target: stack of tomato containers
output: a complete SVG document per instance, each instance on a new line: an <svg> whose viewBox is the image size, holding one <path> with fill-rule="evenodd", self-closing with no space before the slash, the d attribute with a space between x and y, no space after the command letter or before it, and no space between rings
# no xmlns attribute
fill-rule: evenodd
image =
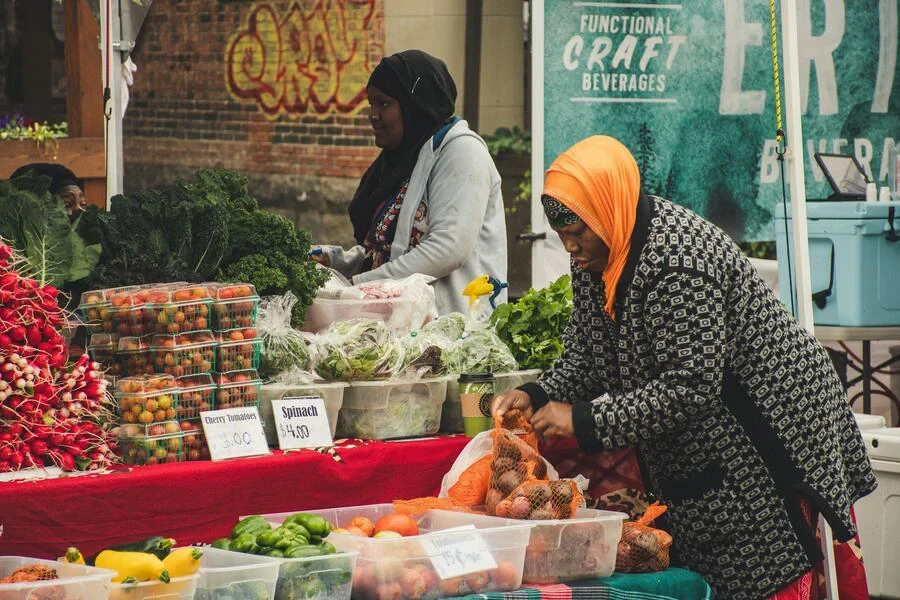
<svg viewBox="0 0 900 600"><path fill-rule="evenodd" d="M200 412L213 409L257 405L261 381L256 370L259 366L261 343L255 331L259 298L253 286L246 284L197 284L173 283L98 290L85 293L80 310L92 331L89 348L103 356L108 378L115 382L120 408L122 458L130 464L151 464L210 458L200 423Z"/></svg>

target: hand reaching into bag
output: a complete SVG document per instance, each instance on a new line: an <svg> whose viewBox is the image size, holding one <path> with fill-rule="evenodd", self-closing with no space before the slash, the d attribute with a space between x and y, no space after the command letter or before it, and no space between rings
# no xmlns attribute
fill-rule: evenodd
<svg viewBox="0 0 900 600"><path fill-rule="evenodd" d="M498 395L494 398L491 411L494 419L502 421L504 414L512 410L517 410L521 412L525 419L531 419L533 412L530 395L522 390L514 389Z"/></svg>
<svg viewBox="0 0 900 600"><path fill-rule="evenodd" d="M550 436L567 437L573 437L575 436L572 412L572 405L566 403L551 401L536 412L531 418L531 424L535 432L544 437Z"/></svg>

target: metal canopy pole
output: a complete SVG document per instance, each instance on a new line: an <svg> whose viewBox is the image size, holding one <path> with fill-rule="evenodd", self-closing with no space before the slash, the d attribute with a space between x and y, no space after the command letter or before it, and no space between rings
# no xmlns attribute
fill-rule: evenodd
<svg viewBox="0 0 900 600"><path fill-rule="evenodd" d="M796 284L799 323L814 335L811 279L809 257L804 165L804 150L801 115L797 18L797 0L783 0L781 4L782 22L782 35L786 92L787 153L792 219L794 280ZM823 553L825 557L824 567L827 596L830 600L838 600L838 592L832 531L825 519L820 516L819 523Z"/></svg>

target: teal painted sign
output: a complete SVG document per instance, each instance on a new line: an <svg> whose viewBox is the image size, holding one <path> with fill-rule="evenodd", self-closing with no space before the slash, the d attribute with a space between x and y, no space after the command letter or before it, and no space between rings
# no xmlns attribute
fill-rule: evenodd
<svg viewBox="0 0 900 600"><path fill-rule="evenodd" d="M782 179L776 155L774 86L770 40L770 9L768 0L696 0L689 2L595 2L568 0L544 0L544 158L546 166L567 147L590 134L603 133L619 138L632 150L642 169L644 190L673 200L711 219L737 239L773 239L773 209L782 197ZM882 185L888 185L890 148L900 135L900 91L898 87L898 0L797 0L804 146L808 198L825 198L831 190L812 158L815 152L854 154ZM780 2L775 5L780 25Z"/></svg>

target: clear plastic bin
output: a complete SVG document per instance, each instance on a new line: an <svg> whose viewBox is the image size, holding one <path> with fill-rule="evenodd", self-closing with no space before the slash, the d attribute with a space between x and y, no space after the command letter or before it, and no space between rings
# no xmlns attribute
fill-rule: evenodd
<svg viewBox="0 0 900 600"><path fill-rule="evenodd" d="M315 557L291 559L279 559L281 563L278 576L276 598L302 598L310 600L349 600L351 596L353 576L358 556L357 552L341 552L341 553Z"/></svg>
<svg viewBox="0 0 900 600"><path fill-rule="evenodd" d="M174 420L177 416L178 391L175 385L175 380L171 376L163 375L150 375L148 376L123 378L117 382L116 396L119 406L121 421L123 425L144 426Z"/></svg>
<svg viewBox="0 0 900 600"><path fill-rule="evenodd" d="M178 419L192 419L199 418L201 412L215 409L215 396L216 386L210 374L206 373L182 376L175 380L179 391L178 401L176 407L176 415Z"/></svg>
<svg viewBox="0 0 900 600"><path fill-rule="evenodd" d="M464 429L459 388L458 377L454 376L448 383L445 402L442 408L440 431L446 433L462 433ZM537 369L494 374L494 393L499 394L510 390L529 382L533 382L537 380L542 371Z"/></svg>
<svg viewBox="0 0 900 600"><path fill-rule="evenodd" d="M214 600L222 598L257 600L270 600L274 597L281 561L277 559L235 552L204 546L197 587L197 597L204 600Z"/></svg>
<svg viewBox="0 0 900 600"><path fill-rule="evenodd" d="M340 411L343 404L344 393L349 384L341 382L318 382L305 385L263 384L260 390L260 410L266 433L267 440L270 446L277 446L278 442L272 406L272 401L287 397L316 396L322 396L333 438L335 434Z"/></svg>
<svg viewBox="0 0 900 600"><path fill-rule="evenodd" d="M21 583L8 583L0 584L0 597L4 600L39 600L59 598L69 600L105 600L110 597L111 579L117 575L114 571L81 565L50 561L42 559L14 556L0 556L0 577L7 577L17 569L32 565L39 565L54 570L58 578L44 581Z"/></svg>
<svg viewBox="0 0 900 600"><path fill-rule="evenodd" d="M262 385L262 381L255 369L253 369L214 374L214 379L217 385L216 396L216 409L236 408L241 407L258 406L259 394Z"/></svg>
<svg viewBox="0 0 900 600"><path fill-rule="evenodd" d="M211 291L214 299L212 307L213 313L213 324L216 330L222 331L237 328L251 328L256 326L258 310L260 299L256 292L255 287L251 284L216 284Z"/></svg>
<svg viewBox="0 0 900 600"><path fill-rule="evenodd" d="M127 336L119 338L116 360L124 377L130 377L154 373L150 348L150 337Z"/></svg>
<svg viewBox="0 0 900 600"><path fill-rule="evenodd" d="M373 319L383 321L392 330L399 333L406 334L419 328L422 324L411 322L417 313L421 315L420 311L415 310L415 302L408 298L396 298L361 300L347 300L316 298L308 309L305 322L302 329L307 332L318 333L335 322L359 318Z"/></svg>
<svg viewBox="0 0 900 600"><path fill-rule="evenodd" d="M333 532L328 539L339 551L354 551L359 553L354 579L353 598L375 599L377 589L391 588L391 597L432 599L493 591L511 591L521 587L524 562L532 524L527 522L500 525L493 528L479 528L479 534L496 564L496 568L442 580L436 574L430 557L420 542L425 535L446 529L436 511L428 511L417 519L421 535L412 537L375 539ZM336 526L346 525L356 516L367 517L374 523L381 517L394 512L391 503L334 509L302 511L321 516ZM271 524L279 524L294 512L263 515ZM447 539L465 539L471 531L447 531L441 535Z"/></svg>
<svg viewBox="0 0 900 600"><path fill-rule="evenodd" d="M441 409L445 399L447 386L452 376L418 380L389 380L351 383L344 393L344 401L340 411L337 428L337 437L344 437L379 440L431 435L440 431Z"/></svg>
<svg viewBox="0 0 900 600"><path fill-rule="evenodd" d="M526 521L437 510L432 511L433 522L442 529L473 524L479 528L515 525L525 522L533 525L525 558L523 582L529 584L550 584L611 576L615 569L617 548L622 532L622 525L628 516L623 513L583 508L577 511L575 518L563 520Z"/></svg>
<svg viewBox="0 0 900 600"><path fill-rule="evenodd" d="M220 334L218 345L216 349L217 355L216 361L219 369L225 372L235 370L258 369L260 361L262 342L260 338L245 339L243 335L243 331L251 331L255 333L255 329L249 330L234 330ZM240 339L233 339L236 334L240 335Z"/></svg>
<svg viewBox="0 0 900 600"><path fill-rule="evenodd" d="M152 340L151 351L154 369L158 372L166 373L178 377L203 373L209 373L216 370L216 349L217 343L210 329L175 335L155 335Z"/></svg>
<svg viewBox="0 0 900 600"><path fill-rule="evenodd" d="M172 579L169 583L154 581L132 584L112 583L111 587L110 600L194 600L199 578L199 574Z"/></svg>

